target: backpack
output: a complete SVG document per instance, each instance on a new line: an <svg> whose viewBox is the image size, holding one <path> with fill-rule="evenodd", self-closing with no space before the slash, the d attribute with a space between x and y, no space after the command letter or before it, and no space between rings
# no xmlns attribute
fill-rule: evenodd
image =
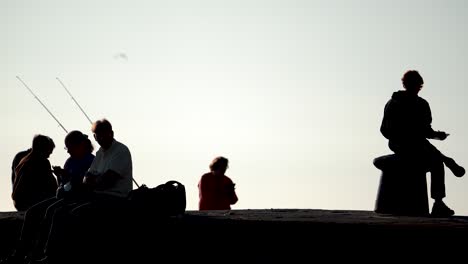
<svg viewBox="0 0 468 264"><path fill-rule="evenodd" d="M128 196L128 201L130 202L130 206L138 211L142 211L151 214L167 216L174 216L184 214L186 207L186 194L184 185L176 181L169 181L154 188L149 188L143 184L137 189L131 191Z"/></svg>

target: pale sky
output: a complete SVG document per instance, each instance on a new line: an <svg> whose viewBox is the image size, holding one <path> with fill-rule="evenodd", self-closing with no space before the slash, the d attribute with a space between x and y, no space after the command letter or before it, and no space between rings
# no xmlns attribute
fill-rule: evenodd
<svg viewBox="0 0 468 264"><path fill-rule="evenodd" d="M221 154L230 160L230 167L226 173L236 184L239 201L232 209L291 208L373 210L380 174L372 163L374 157L391 153L379 129L384 106L393 92L402 89L400 78L406 70L417 69L426 82L420 96L428 100L432 108L434 129L443 130L451 134L444 142L433 142L440 150L468 168L468 126L464 119L468 112L466 103L468 82L468 3L464 1L390 1L270 0L126 1L0 0L0 85L1 89L0 114L5 123L1 131L0 168L4 176L0 178L0 211L14 210L11 199L10 168L14 154L30 146L34 134L41 133L53 138L57 146L50 158L52 165L63 165L68 155L63 148L65 132L16 78L20 76L68 130L79 130L91 135L89 122L55 78L60 77L91 119L107 118L113 125L116 139L127 145L132 153L135 180L152 187L170 180L178 180L186 186L188 210L197 210L198 198L197 183L213 158ZM468 177L458 178L446 171L447 204L459 215L468 215Z"/></svg>

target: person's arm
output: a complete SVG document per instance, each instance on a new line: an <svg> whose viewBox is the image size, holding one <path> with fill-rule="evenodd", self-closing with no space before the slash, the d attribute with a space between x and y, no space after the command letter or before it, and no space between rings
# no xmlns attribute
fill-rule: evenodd
<svg viewBox="0 0 468 264"><path fill-rule="evenodd" d="M58 188L57 181L52 172L51 165L48 159L39 159L35 161L34 167L28 167L33 171L29 171L30 175L29 183L30 187L34 189L34 193L46 196L51 196L55 195Z"/></svg>
<svg viewBox="0 0 468 264"><path fill-rule="evenodd" d="M388 139L393 139L395 136L396 125L395 122L395 117L394 117L396 109L395 110L392 101L389 101L385 106L380 131L383 136Z"/></svg>
<svg viewBox="0 0 468 264"><path fill-rule="evenodd" d="M90 166L90 167L83 177L83 184L85 188L85 189L90 190L94 189L96 184L96 180L98 177L98 164L101 159L102 159L100 150L99 149L96 155L96 156Z"/></svg>
<svg viewBox="0 0 468 264"><path fill-rule="evenodd" d="M232 190L230 204L232 205L237 203L238 199L237 195L236 194L234 186L233 185L233 189Z"/></svg>
<svg viewBox="0 0 468 264"><path fill-rule="evenodd" d="M98 177L96 179L96 188L103 190L107 189L115 185L117 181L123 177L122 175L110 169Z"/></svg>
<svg viewBox="0 0 468 264"><path fill-rule="evenodd" d="M446 132L442 131L435 131L432 127L432 116L430 107L426 100L422 102L424 102L423 107L424 118L423 123L424 126L423 131L425 138L431 139L444 140L446 139L448 135Z"/></svg>
<svg viewBox="0 0 468 264"><path fill-rule="evenodd" d="M238 200L238 198L235 191L235 184L229 179L227 188L228 188L229 201L231 205L235 204Z"/></svg>
<svg viewBox="0 0 468 264"><path fill-rule="evenodd" d="M428 103L424 99L423 104L423 112L422 110L423 116L423 131L425 138L432 139L436 137L437 135L436 131L434 131L431 124L432 122L432 116L430 107Z"/></svg>
<svg viewBox="0 0 468 264"><path fill-rule="evenodd" d="M203 175L200 180L198 185L199 189L199 199L202 200L202 199L206 200L209 195L210 191L209 189L209 185L207 183L207 178Z"/></svg>
<svg viewBox="0 0 468 264"><path fill-rule="evenodd" d="M71 176L69 172L70 168L69 169L70 163L70 158L67 160L64 165L64 169L59 166L55 166L51 167L53 168L52 172L56 175L59 186L65 184L70 181Z"/></svg>

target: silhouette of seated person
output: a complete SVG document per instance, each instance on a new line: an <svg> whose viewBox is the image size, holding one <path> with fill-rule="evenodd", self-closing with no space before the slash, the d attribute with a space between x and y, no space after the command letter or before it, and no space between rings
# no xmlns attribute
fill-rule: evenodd
<svg viewBox="0 0 468 264"><path fill-rule="evenodd" d="M405 90L394 92L391 98L385 105L384 114L380 130L384 137L389 140L388 144L390 149L394 152L396 156L389 156L375 160L376 166L384 171L403 163L407 168L412 167L423 173L429 171L431 175L431 196L434 200L431 215L441 217L453 216L455 212L451 209L443 202L443 198L446 197L444 164L450 169L455 176L462 177L465 173L464 168L460 166L451 158L443 154L435 147L427 139L445 140L449 134L442 131L434 131L431 125L432 121L431 109L427 101L418 95L422 88L424 83L423 79L417 71L411 70L405 73L402 78L402 83ZM400 184L404 185L406 181L411 179L404 179ZM395 162L395 160L403 162Z"/></svg>
<svg viewBox="0 0 468 264"><path fill-rule="evenodd" d="M198 185L199 191L199 210L230 210L232 205L239 201L235 191L235 185L229 177L225 175L225 173L228 167L228 159L224 157L216 157L211 163L209 167L211 172L202 175Z"/></svg>
<svg viewBox="0 0 468 264"><path fill-rule="evenodd" d="M98 232L100 231L92 228L103 228L103 224L111 227L112 221L107 223L99 222L103 219L109 219L113 217L115 213L120 215L129 192L132 190L132 161L130 152L127 146L120 142L114 139L114 134L111 123L106 118L93 123L92 130L94 137L100 146L90 167L83 179L83 191L76 203L60 207L55 210L48 239L44 247L44 253L46 256L68 249L63 247L63 241L73 242L74 238L82 237L86 234L90 234L91 230ZM88 226L91 222L92 229ZM81 230L81 232L74 230Z"/></svg>
<svg viewBox="0 0 468 264"><path fill-rule="evenodd" d="M34 205L26 211L21 233L14 252L10 256L10 262L18 262L30 260L40 260L45 258L43 250L45 242L49 234L52 222L52 217L56 209L66 204L71 204L78 201L79 197L80 188L84 176L94 159L92 143L87 136L78 131L71 131L65 138L65 145L70 156L66 161L63 169L58 166L54 167L54 172L59 180L60 186L57 191L57 195L42 201Z"/></svg>
<svg viewBox="0 0 468 264"><path fill-rule="evenodd" d="M92 153L94 148L91 142L88 138L88 136L79 131L76 130L69 132L65 139L65 143L66 149L70 156L66 161L63 168L59 166L53 166L53 172L59 181L59 187L57 193L58 197L72 198L75 196L79 196L83 191L83 180L85 175L89 169L95 157Z"/></svg>
<svg viewBox="0 0 468 264"><path fill-rule="evenodd" d="M52 173L51 165L48 159L50 155L55 147L55 145L52 139L43 135L36 135L33 139L31 151L24 157L20 161L16 167L12 193L11 197L14 203L15 208L19 211L25 211L35 204L48 198L55 196L58 185L56 179Z"/></svg>

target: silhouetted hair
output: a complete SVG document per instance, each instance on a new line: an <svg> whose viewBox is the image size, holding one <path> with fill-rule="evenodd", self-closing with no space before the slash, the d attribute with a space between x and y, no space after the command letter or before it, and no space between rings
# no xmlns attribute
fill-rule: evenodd
<svg viewBox="0 0 468 264"><path fill-rule="evenodd" d="M87 138L85 141L86 141L87 147L88 149L86 150L90 153L92 153L94 150L94 146L91 141L91 140Z"/></svg>
<svg viewBox="0 0 468 264"><path fill-rule="evenodd" d="M94 147L91 142L88 138L88 136L79 131L75 130L70 132L69 132L65 138L65 145L67 148L73 145L79 144L83 142L85 140L88 146L88 151L91 153L94 149Z"/></svg>
<svg viewBox="0 0 468 264"><path fill-rule="evenodd" d="M421 76L418 71L414 70L408 70L403 76L401 80L405 89L409 89L418 88L422 85L424 84L423 78Z"/></svg>
<svg viewBox="0 0 468 264"><path fill-rule="evenodd" d="M92 128L93 129L91 129L93 133L104 131L112 131L112 126L110 122L106 119L102 119L93 123Z"/></svg>
<svg viewBox="0 0 468 264"><path fill-rule="evenodd" d="M32 144L32 152L44 152L49 150L53 150L55 147L55 145L53 141L50 137L44 135L38 134L34 136Z"/></svg>
<svg viewBox="0 0 468 264"><path fill-rule="evenodd" d="M228 167L228 162L229 162L227 158L220 156L214 159L209 166L210 170L213 171L220 169L227 169Z"/></svg>

